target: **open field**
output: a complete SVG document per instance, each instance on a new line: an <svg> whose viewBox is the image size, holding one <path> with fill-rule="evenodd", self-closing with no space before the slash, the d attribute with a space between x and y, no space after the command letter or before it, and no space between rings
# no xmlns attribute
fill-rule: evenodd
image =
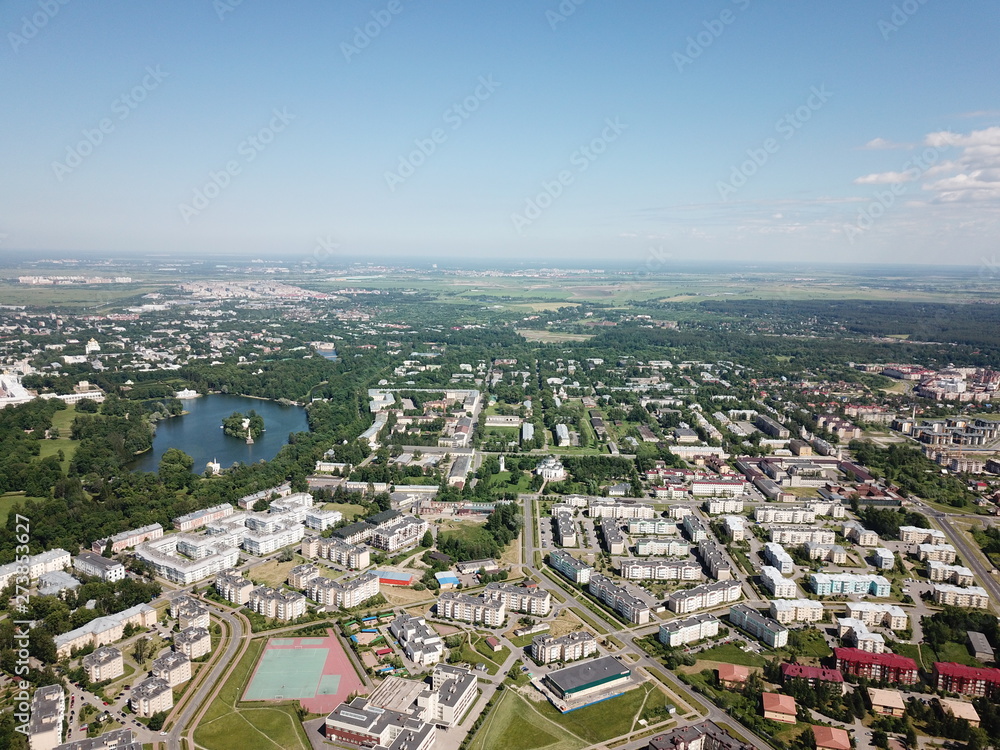
<svg viewBox="0 0 1000 750"><path fill-rule="evenodd" d="M533 711L526 700L513 691L506 691L469 746L470 750L490 750L500 747L510 750L572 750L585 744L577 737Z"/></svg>
<svg viewBox="0 0 1000 750"><path fill-rule="evenodd" d="M246 653L230 676L194 733L197 744L209 750L244 750L249 747L258 748L277 748L292 750L308 750L310 745L298 720L294 702L289 702L264 708L238 708L239 700L265 644L264 639L256 639L251 642Z"/></svg>
<svg viewBox="0 0 1000 750"><path fill-rule="evenodd" d="M0 296L7 305L23 305L35 307L61 306L98 309L104 306L132 297L144 294L159 288L153 285L137 284L114 284L90 286L84 285L49 286L35 286L5 283L0 283ZM33 273L38 274L37 268Z"/></svg>
<svg viewBox="0 0 1000 750"><path fill-rule="evenodd" d="M328 503L322 506L324 510L339 510L343 515L345 520L352 521L359 516L364 514L366 511L364 507L360 505L348 503Z"/></svg>
<svg viewBox="0 0 1000 750"><path fill-rule="evenodd" d="M533 341L543 343L554 343L577 342L586 341L593 337L585 334L563 333L545 330L518 329L517 333L529 341Z"/></svg>
<svg viewBox="0 0 1000 750"><path fill-rule="evenodd" d="M381 592L391 606L408 606L415 603L429 599L433 596L433 592L427 591L417 591L410 587L406 586L391 586L387 585L380 588Z"/></svg>
<svg viewBox="0 0 1000 750"><path fill-rule="evenodd" d="M21 503L23 505L24 501L29 500L41 501L43 498L28 497L22 492L12 492L0 495L0 522L6 521L7 517L15 504Z"/></svg>
<svg viewBox="0 0 1000 750"><path fill-rule="evenodd" d="M255 582L259 582L273 588L279 587L287 581L289 571L299 563L294 560L287 562L283 562L271 561L251 568L248 572L248 578Z"/></svg>

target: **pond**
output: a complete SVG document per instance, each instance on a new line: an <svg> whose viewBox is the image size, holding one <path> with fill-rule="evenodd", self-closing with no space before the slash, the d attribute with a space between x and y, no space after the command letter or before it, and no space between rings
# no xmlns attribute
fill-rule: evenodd
<svg viewBox="0 0 1000 750"><path fill-rule="evenodd" d="M236 462L249 463L272 459L286 442L290 433L309 431L305 409L297 406L284 406L277 402L230 395L215 394L182 401L187 414L157 423L152 449L136 459L131 468L138 471L157 471L161 457L169 448L178 448L194 458L193 472L203 474L208 461L218 461L224 469ZM245 413L252 409L264 418L265 431L253 445L247 445L243 439L226 436L221 426L222 420L234 412Z"/></svg>

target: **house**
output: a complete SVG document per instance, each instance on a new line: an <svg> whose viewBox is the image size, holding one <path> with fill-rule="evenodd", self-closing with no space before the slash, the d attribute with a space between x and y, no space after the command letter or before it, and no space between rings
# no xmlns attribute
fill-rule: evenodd
<svg viewBox="0 0 1000 750"><path fill-rule="evenodd" d="M749 676L749 668L743 665L725 664L720 664L717 670L719 684L722 688L731 690L736 689L743 689Z"/></svg>
<svg viewBox="0 0 1000 750"><path fill-rule="evenodd" d="M938 702L942 709L956 718L966 720L972 728L977 728L980 726L980 717L972 703L948 698L937 698Z"/></svg>
<svg viewBox="0 0 1000 750"><path fill-rule="evenodd" d="M905 704L901 693L896 690L888 690L869 687L867 690L873 713L895 717L902 717L905 713Z"/></svg>
<svg viewBox="0 0 1000 750"><path fill-rule="evenodd" d="M843 729L832 727L813 725L812 729L817 750L851 750L852 746L848 733Z"/></svg>
<svg viewBox="0 0 1000 750"><path fill-rule="evenodd" d="M796 723L796 702L793 697L777 693L764 692L762 695L762 709L764 718L783 723L792 724Z"/></svg>

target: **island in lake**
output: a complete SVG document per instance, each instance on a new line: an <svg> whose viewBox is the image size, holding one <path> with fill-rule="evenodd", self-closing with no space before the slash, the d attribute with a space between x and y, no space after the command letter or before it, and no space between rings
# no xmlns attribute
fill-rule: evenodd
<svg viewBox="0 0 1000 750"><path fill-rule="evenodd" d="M222 426L225 434L232 437L243 438L249 443L253 443L264 431L264 420L256 411L250 410L245 414L236 411L222 420Z"/></svg>

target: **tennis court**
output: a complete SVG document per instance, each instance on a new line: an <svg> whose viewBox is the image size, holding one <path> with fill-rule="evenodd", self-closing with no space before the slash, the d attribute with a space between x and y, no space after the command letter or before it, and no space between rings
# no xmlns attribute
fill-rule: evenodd
<svg viewBox="0 0 1000 750"><path fill-rule="evenodd" d="M287 700L296 698L308 711L320 713L331 711L351 693L356 691L362 684L337 638L331 633L327 638L270 638L242 698L246 701Z"/></svg>

